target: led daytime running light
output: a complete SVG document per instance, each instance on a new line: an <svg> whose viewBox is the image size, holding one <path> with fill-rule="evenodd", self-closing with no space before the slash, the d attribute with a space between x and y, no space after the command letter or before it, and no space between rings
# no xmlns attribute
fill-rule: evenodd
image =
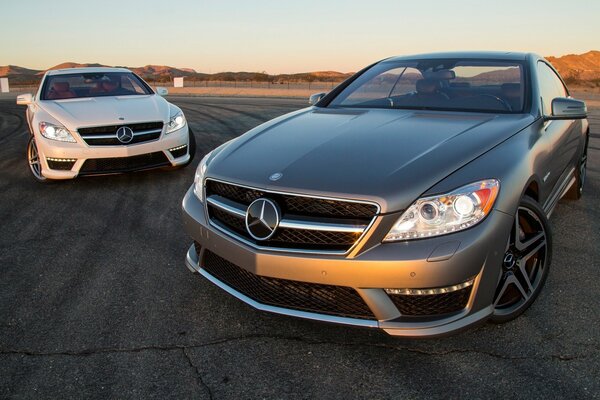
<svg viewBox="0 0 600 400"><path fill-rule="evenodd" d="M475 279L471 279L467 281L456 285L445 287L438 288L420 289L384 289L387 294L398 295L413 295L417 296L426 295L435 295L449 293L457 291L473 285Z"/></svg>

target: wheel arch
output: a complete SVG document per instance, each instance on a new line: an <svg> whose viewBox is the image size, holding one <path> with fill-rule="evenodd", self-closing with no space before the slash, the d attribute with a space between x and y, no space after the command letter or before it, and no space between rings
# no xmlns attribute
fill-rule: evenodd
<svg viewBox="0 0 600 400"><path fill-rule="evenodd" d="M531 176L525 185L522 193L520 198L527 196L539 203L540 201L540 186L539 179L535 176Z"/></svg>

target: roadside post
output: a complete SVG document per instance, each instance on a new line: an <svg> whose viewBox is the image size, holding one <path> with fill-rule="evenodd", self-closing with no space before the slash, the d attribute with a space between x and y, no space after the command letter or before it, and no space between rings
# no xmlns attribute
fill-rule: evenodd
<svg viewBox="0 0 600 400"><path fill-rule="evenodd" d="M9 91L9 84L7 76L2 78L0 78L0 92L4 93L8 93Z"/></svg>

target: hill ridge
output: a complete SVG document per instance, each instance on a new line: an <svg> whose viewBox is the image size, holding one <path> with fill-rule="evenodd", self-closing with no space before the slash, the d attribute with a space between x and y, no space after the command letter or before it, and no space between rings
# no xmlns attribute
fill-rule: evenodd
<svg viewBox="0 0 600 400"><path fill-rule="evenodd" d="M265 72L229 71L210 74L199 72L190 68L178 68L166 65L148 64L140 67L126 67L147 80L155 82L169 82L173 77L181 76L193 81L213 80L234 81L268 81L276 83L285 82L310 82L314 81L329 82L338 82L351 76L351 72L346 73L328 70L299 73L289 73L270 75ZM568 54L558 57L552 56L546 57L554 66L568 83L592 83L600 86L600 50L591 50L581 54ZM68 61L56 65L45 70L36 70L14 65L0 66L0 76L7 76L15 83L37 83L41 75L49 70L79 67L107 67L108 65L97 63L80 63Z"/></svg>

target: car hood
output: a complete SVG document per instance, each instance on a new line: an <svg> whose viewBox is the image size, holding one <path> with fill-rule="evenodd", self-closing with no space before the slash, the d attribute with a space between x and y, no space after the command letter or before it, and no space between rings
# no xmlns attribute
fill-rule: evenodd
<svg viewBox="0 0 600 400"><path fill-rule="evenodd" d="M447 176L532 123L534 119L531 115L503 115L397 110L358 110L309 108L288 115L255 128L223 148L210 162L208 170L209 177L271 190L374 201L380 204L382 213L403 210L428 189ZM268 178L275 173L282 173L281 179L273 181Z"/></svg>
<svg viewBox="0 0 600 400"><path fill-rule="evenodd" d="M114 96L70 99L41 102L42 108L65 127L73 131L83 127L123 124L136 122L167 121L169 117L169 103L161 97L156 95L142 95L140 96Z"/></svg>

